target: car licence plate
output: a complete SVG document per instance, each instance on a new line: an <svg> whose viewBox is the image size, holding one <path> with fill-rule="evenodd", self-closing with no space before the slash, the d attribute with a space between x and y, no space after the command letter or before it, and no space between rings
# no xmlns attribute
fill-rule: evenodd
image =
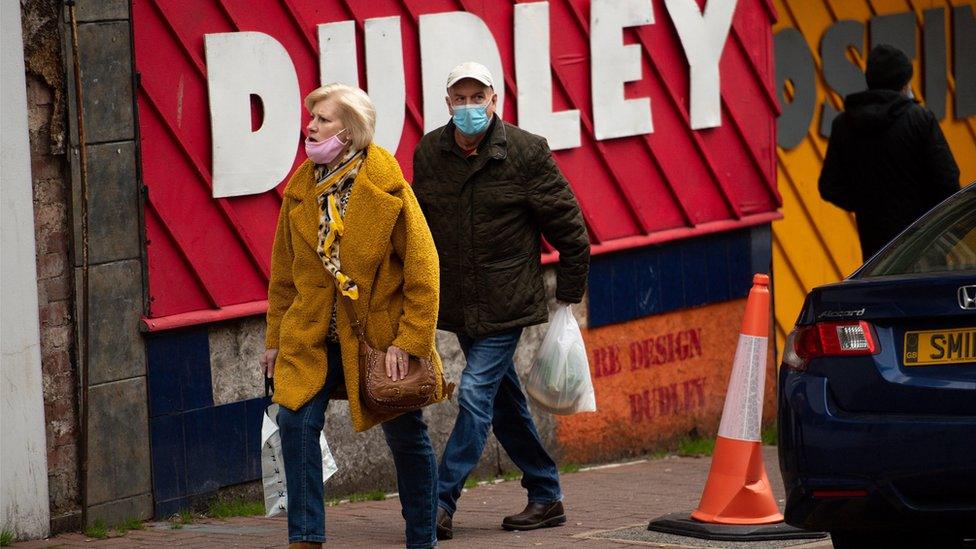
<svg viewBox="0 0 976 549"><path fill-rule="evenodd" d="M967 363L976 363L976 328L954 329L906 332L904 342L904 362L906 366L941 365Z"/></svg>

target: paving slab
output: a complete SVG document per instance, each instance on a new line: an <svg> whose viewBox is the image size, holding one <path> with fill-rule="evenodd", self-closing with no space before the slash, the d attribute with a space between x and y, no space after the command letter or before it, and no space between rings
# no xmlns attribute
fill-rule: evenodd
<svg viewBox="0 0 976 549"><path fill-rule="evenodd" d="M454 518L454 539L438 544L445 549L531 547L596 549L646 547L732 547L744 549L776 547L807 548L831 548L830 540L781 542L777 543L706 542L692 538L671 537L649 540L645 529L648 521L662 515L695 508L711 463L709 458L679 457L672 456L585 469L561 476L568 522L564 526L528 532L507 532L500 528L502 517L522 510L526 501L525 492L518 481L487 483L468 490L463 494ZM145 530L128 532L124 537L107 540L90 540L79 534L68 534L45 540L13 544L18 548L77 547L220 547L281 548L287 546L287 525L284 517L239 517L225 520L206 519L174 529L166 522L148 523ZM402 547L404 543L403 525L398 497L393 496L385 500L341 504L326 508L327 547L372 548ZM776 466L777 460L775 447L766 447L764 456L774 493L782 506L783 488Z"/></svg>

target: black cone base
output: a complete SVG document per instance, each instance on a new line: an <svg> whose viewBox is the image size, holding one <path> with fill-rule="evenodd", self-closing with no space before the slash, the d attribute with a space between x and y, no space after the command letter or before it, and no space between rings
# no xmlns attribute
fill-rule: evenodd
<svg viewBox="0 0 976 549"><path fill-rule="evenodd" d="M703 539L729 541L756 541L802 539L820 539L825 538L829 535L824 532L817 532L800 529L789 525L784 522L758 525L734 525L707 523L692 519L689 512L680 512L661 516L651 521L648 526L648 530L669 534Z"/></svg>

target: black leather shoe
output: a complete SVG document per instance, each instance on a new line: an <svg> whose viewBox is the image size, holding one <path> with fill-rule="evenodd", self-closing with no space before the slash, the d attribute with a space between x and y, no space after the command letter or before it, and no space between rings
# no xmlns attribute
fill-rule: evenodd
<svg viewBox="0 0 976 549"><path fill-rule="evenodd" d="M522 512L518 514L509 516L503 519L502 526L505 530L531 530L539 528L559 526L566 522L566 518L561 500L547 504L534 503L530 502Z"/></svg>
<svg viewBox="0 0 976 549"><path fill-rule="evenodd" d="M438 540L449 540L453 538L452 516L444 509L439 506L437 510L436 529L436 536Z"/></svg>

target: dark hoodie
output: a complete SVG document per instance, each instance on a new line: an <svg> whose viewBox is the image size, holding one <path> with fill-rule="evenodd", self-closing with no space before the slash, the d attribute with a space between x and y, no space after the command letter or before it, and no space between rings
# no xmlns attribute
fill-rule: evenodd
<svg viewBox="0 0 976 549"><path fill-rule="evenodd" d="M959 171L934 114L900 92L882 89L875 89L849 95L845 100L845 111L834 120L819 183L820 194L826 200L855 214L864 260L868 258L911 223L934 206L959 189Z"/></svg>

